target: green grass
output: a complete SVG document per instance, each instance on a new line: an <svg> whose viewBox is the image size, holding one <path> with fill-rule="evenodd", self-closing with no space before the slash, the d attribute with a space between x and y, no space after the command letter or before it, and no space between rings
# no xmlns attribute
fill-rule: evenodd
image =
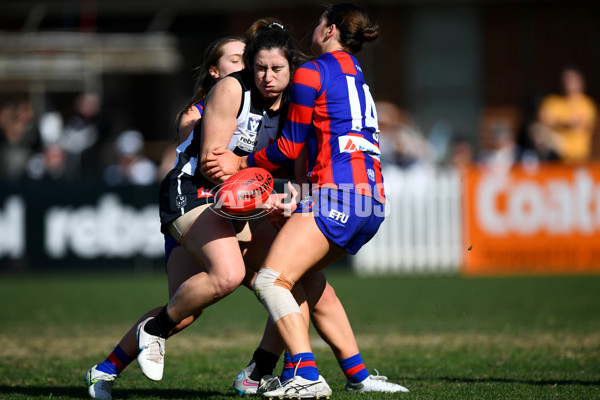
<svg viewBox="0 0 600 400"><path fill-rule="evenodd" d="M478 279L455 277L382 277L361 279L340 270L329 272L329 278L346 307L367 366L372 373L374 367L392 380L410 388L411 394L360 395L365 399L589 399L600 398L600 276ZM90 366L103 360L135 320L149 308L166 303L166 278L161 275L111 274L103 277L71 274L0 278L0 399L85 399L88 395L81 379ZM143 377L135 361L115 384L114 395L122 399L234 399L230 386L235 375L248 361L260 337L265 319L265 312L248 289L241 289L208 310L194 326L168 342L165 376L161 382L151 382ZM320 370L334 391L333 399L354 399L357 395L343 392L344 378L331 352L312 331L313 347Z"/></svg>

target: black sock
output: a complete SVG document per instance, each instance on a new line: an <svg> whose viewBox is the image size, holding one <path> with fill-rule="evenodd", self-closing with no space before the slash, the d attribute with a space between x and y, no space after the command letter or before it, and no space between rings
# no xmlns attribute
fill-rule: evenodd
<svg viewBox="0 0 600 400"><path fill-rule="evenodd" d="M148 333L154 336L158 336L164 338L168 337L169 333L173 330L178 323L173 321L169 316L167 312L167 307L165 306L159 313L157 316L146 323L144 330Z"/></svg>
<svg viewBox="0 0 600 400"><path fill-rule="evenodd" d="M260 348L257 348L253 355L253 360L257 363L255 368L250 375L250 379L257 380L266 375L272 375L279 358L279 355L274 354Z"/></svg>

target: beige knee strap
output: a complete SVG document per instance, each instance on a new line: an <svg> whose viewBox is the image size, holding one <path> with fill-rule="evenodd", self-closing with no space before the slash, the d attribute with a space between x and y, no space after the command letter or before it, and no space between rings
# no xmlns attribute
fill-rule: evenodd
<svg viewBox="0 0 600 400"><path fill-rule="evenodd" d="M291 292L294 282L290 280L281 274L269 268L263 268L258 273L254 283L254 293L262 303L269 313L274 322L288 315L295 313L302 313L294 297Z"/></svg>

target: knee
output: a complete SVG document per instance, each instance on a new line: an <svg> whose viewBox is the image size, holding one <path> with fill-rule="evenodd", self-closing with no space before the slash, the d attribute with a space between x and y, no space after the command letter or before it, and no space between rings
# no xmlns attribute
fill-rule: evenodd
<svg viewBox="0 0 600 400"><path fill-rule="evenodd" d="M258 273L254 282L254 291L256 295L263 304L269 313L274 322L292 313L302 313L294 297L291 292L294 283L281 274L268 268L263 268Z"/></svg>
<svg viewBox="0 0 600 400"><path fill-rule="evenodd" d="M229 273L216 275L213 286L213 297L218 300L225 297L231 293L241 285L244 279L245 273L245 269L241 269L239 272L238 269L231 269Z"/></svg>

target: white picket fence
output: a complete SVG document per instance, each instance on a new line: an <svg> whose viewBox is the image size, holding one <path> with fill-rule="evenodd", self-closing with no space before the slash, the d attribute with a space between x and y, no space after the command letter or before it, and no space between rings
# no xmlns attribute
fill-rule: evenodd
<svg viewBox="0 0 600 400"><path fill-rule="evenodd" d="M462 241L461 197L462 189L458 171L451 169L438 170L426 167L416 167L409 169L402 169L388 166L384 171L387 199L387 217L375 237L361 249L357 255L350 257L353 270L360 275L391 274L450 274L458 272L462 259L463 246Z"/></svg>

